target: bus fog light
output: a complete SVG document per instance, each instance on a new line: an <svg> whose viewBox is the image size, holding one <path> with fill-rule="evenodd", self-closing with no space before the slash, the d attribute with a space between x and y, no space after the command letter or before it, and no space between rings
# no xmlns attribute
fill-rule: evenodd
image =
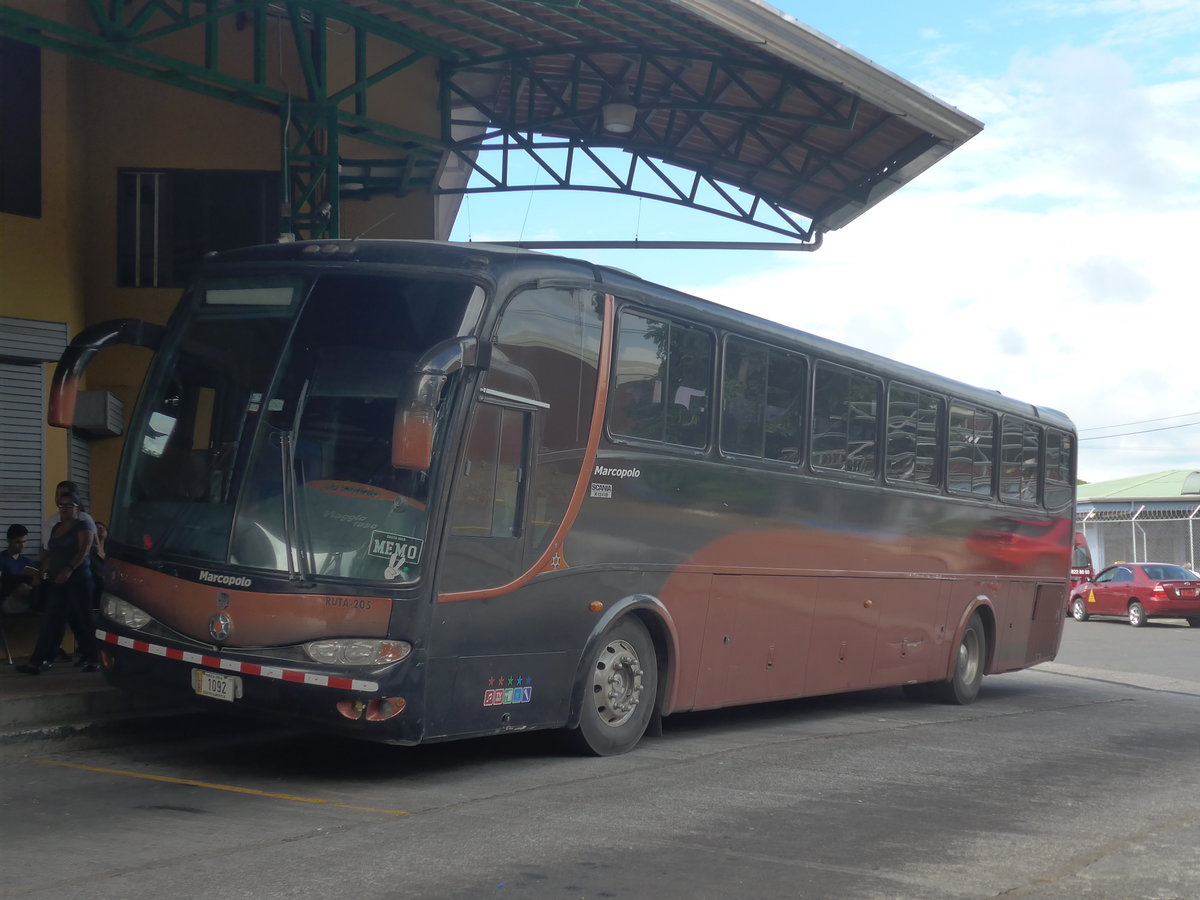
<svg viewBox="0 0 1200 900"><path fill-rule="evenodd" d="M400 714L406 708L406 700L401 696L378 698L367 701L359 699L344 699L337 702L336 706L337 712L347 719L357 721L364 718L371 722L379 722L386 721Z"/></svg>
<svg viewBox="0 0 1200 900"><path fill-rule="evenodd" d="M344 717L351 720L357 720L361 719L367 705L361 700L356 700L344 699L337 702L336 707L337 711Z"/></svg>
<svg viewBox="0 0 1200 900"><path fill-rule="evenodd" d="M151 616L143 610L113 595L105 593L102 598L102 606L106 617L119 624L132 629L142 629L151 621Z"/></svg>
<svg viewBox="0 0 1200 900"><path fill-rule="evenodd" d="M394 717L402 712L407 704L403 697L388 697L369 701L366 706L366 720L373 722L382 722Z"/></svg>
<svg viewBox="0 0 1200 900"><path fill-rule="evenodd" d="M305 653L315 662L330 665L348 665L357 666L386 664L401 661L411 653L411 644L403 641L384 641L365 639L332 639L311 642L304 645Z"/></svg>

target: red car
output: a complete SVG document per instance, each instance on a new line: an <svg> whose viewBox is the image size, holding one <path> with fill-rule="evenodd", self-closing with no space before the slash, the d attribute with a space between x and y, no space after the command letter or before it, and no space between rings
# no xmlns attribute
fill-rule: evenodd
<svg viewBox="0 0 1200 900"><path fill-rule="evenodd" d="M1190 626L1200 628L1200 575L1177 564L1148 563L1119 563L1105 568L1093 580L1084 582L1072 590L1070 604L1071 614L1075 620L1082 622L1095 615L1128 617L1130 625L1141 627L1151 618L1185 618Z"/></svg>

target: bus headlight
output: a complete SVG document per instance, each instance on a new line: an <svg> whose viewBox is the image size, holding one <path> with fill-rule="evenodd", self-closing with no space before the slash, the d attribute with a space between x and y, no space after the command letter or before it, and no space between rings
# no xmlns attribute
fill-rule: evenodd
<svg viewBox="0 0 1200 900"><path fill-rule="evenodd" d="M411 644L403 641L384 641L369 639L332 639L311 642L304 645L305 652L314 662L332 665L349 665L354 666L379 665L401 661L411 653Z"/></svg>
<svg viewBox="0 0 1200 900"><path fill-rule="evenodd" d="M151 620L150 614L128 602L113 595L105 593L102 597L102 604L105 616L119 624L132 629L143 629Z"/></svg>

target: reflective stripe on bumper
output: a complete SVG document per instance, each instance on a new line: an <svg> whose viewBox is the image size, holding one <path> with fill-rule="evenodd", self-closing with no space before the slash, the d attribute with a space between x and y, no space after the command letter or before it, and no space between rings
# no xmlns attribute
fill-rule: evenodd
<svg viewBox="0 0 1200 900"><path fill-rule="evenodd" d="M258 676L293 683L370 693L379 691L379 683L328 675L315 672L261 665L167 647L97 629L95 636L100 641L136 651L169 659L249 676Z"/></svg>

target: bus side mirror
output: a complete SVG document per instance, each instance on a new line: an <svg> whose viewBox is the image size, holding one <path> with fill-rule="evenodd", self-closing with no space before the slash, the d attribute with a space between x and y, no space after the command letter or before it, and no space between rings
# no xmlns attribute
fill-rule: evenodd
<svg viewBox="0 0 1200 900"><path fill-rule="evenodd" d="M393 427L392 450L392 467L427 472L432 463L433 430L434 410L417 406L417 404L397 404Z"/></svg>
<svg viewBox="0 0 1200 900"><path fill-rule="evenodd" d="M107 346L123 344L155 349L159 346L165 329L161 326L136 319L121 319L102 322L87 328L76 336L65 349L57 364L50 390L47 421L51 426L65 428L73 427L79 382L85 369L97 352Z"/></svg>
<svg viewBox="0 0 1200 900"><path fill-rule="evenodd" d="M393 426L391 461L393 467L427 472L431 466L436 414L443 390L451 374L465 367L486 367L485 355L475 337L459 337L435 345L416 362L410 387L397 403Z"/></svg>

